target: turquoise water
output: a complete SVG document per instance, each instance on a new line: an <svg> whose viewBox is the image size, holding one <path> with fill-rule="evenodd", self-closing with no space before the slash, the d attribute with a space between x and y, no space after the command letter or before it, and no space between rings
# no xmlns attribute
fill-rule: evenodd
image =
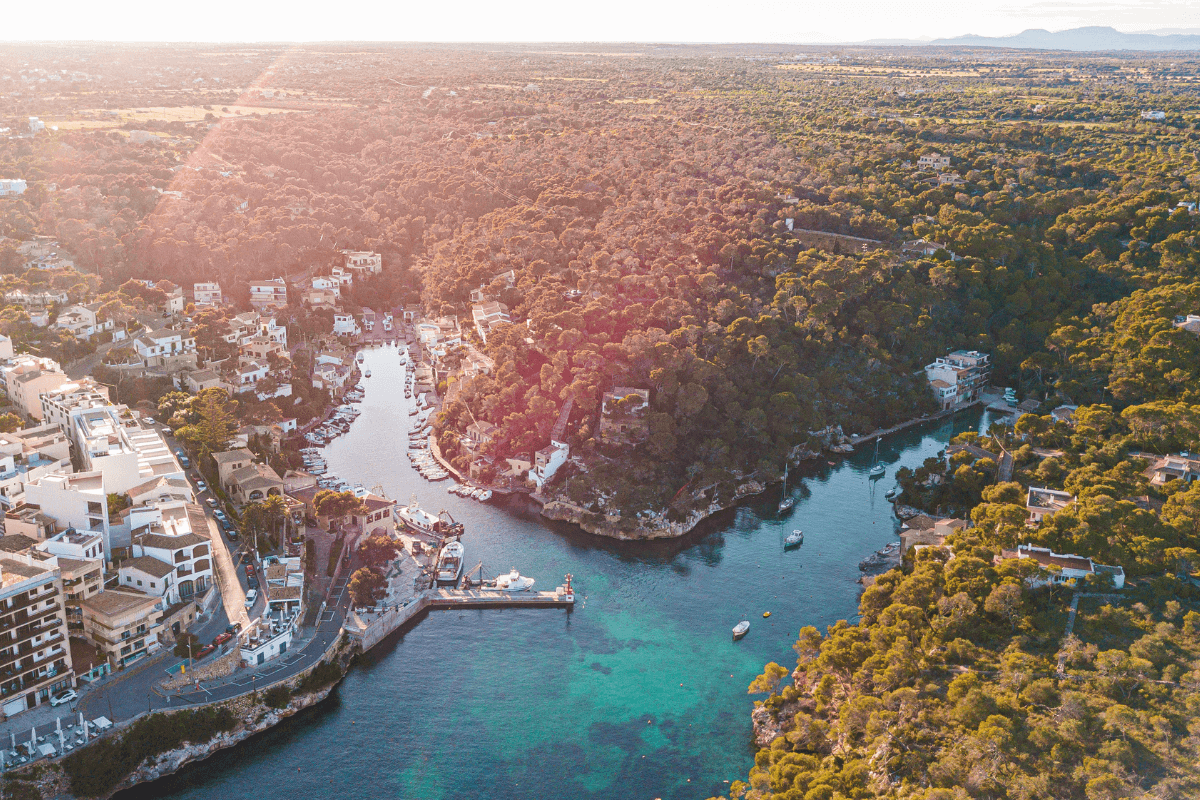
<svg viewBox="0 0 1200 800"><path fill-rule="evenodd" d="M614 542L542 519L524 498L486 505L447 494L448 482L427 483L408 466L406 432L411 422L402 393L403 370L394 347L368 351L365 364L372 372L362 414L349 433L327 448L331 471L406 502L414 492L425 508L446 509L466 525L467 566L483 561L487 575L515 567L550 590L573 572L578 599L576 609L433 611L362 658L329 700L270 731L162 781L125 793L125 798L298 798L346 791L366 797L511 800L629 798L689 800L721 794L752 765L749 683L767 661L794 664L791 645L803 625L823 626L856 613L858 560L895 538L898 525L883 495L900 465L914 467L941 449L954 433L984 424L977 411L885 439L880 454L888 475L869 481L870 448L833 467L823 460L793 472L796 507L783 521L776 517L777 491L713 519L681 540L640 543ZM805 531L804 547L784 553L781 539L795 527ZM747 638L733 643L729 630L742 618L752 621Z"/></svg>

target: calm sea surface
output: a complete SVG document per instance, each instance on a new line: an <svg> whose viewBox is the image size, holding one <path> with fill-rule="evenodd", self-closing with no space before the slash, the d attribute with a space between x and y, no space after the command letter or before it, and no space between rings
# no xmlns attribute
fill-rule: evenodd
<svg viewBox="0 0 1200 800"><path fill-rule="evenodd" d="M123 798L318 798L336 792L371 798L526 800L638 798L697 799L721 794L752 765L749 683L767 661L795 664L790 647L802 625L827 625L855 614L860 559L896 538L898 525L884 496L899 466L917 466L961 430L981 427L985 415L977 411L894 435L882 443L880 458L889 472L879 481L869 481L870 447L832 468L823 460L792 473L796 507L784 520L775 515L778 491L718 516L680 541L618 543L542 519L525 499L485 505L446 493L449 482L427 483L410 467L406 454L410 401L403 400L403 371L395 347L367 352L367 398L351 431L326 448L331 472L405 502L415 494L424 508L447 510L466 525L467 566L482 561L487 575L515 567L549 591L573 572L579 601L572 611L554 609L433 611L359 660L329 700L266 733L176 775L124 794ZM806 533L804 547L784 553L782 537L797 527ZM747 638L733 643L729 630L742 618L752 621Z"/></svg>

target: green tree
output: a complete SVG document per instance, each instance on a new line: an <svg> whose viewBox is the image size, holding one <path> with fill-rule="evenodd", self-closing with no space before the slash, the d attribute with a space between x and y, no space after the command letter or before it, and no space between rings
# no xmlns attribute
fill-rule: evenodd
<svg viewBox="0 0 1200 800"><path fill-rule="evenodd" d="M386 580L383 574L377 570L370 567L362 567L354 572L349 583L349 590L354 602L357 607L369 607L384 596L386 589Z"/></svg>

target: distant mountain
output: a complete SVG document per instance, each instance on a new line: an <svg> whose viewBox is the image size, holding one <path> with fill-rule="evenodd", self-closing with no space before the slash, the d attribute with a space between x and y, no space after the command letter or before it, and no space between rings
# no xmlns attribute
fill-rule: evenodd
<svg viewBox="0 0 1200 800"><path fill-rule="evenodd" d="M1128 50L1159 51L1180 50L1200 50L1200 35L1175 33L1164 35L1149 33L1124 33L1110 27L1092 26L1053 32L1042 29L1029 29L1013 36L1001 37L991 37L972 35L933 40L927 44L934 46L973 46L1032 49L1083 51Z"/></svg>

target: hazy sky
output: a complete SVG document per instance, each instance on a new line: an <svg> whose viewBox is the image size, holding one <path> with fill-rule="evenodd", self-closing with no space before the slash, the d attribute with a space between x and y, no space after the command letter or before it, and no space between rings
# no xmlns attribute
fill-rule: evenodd
<svg viewBox="0 0 1200 800"><path fill-rule="evenodd" d="M1200 0L839 0L607 0L597 3L571 3L560 0L454 0L450 2L399 0L294 0L288 3L257 0L208 0L190 3L132 0L116 4L87 0L13 1L0 14L0 40L235 41L329 41L333 40L466 41L854 41L872 38L929 38L964 34L1007 35L1033 26L1056 30L1083 25L1108 25L1127 31L1173 28L1200 28Z"/></svg>

